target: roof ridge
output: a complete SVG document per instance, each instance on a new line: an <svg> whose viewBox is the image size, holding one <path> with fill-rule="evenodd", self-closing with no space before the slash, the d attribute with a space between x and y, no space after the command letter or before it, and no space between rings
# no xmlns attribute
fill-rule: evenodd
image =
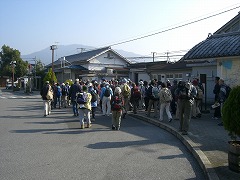
<svg viewBox="0 0 240 180"><path fill-rule="evenodd" d="M212 38L219 37L229 36L240 35L240 31L236 31L234 32L225 33L217 34L213 34L206 39Z"/></svg>

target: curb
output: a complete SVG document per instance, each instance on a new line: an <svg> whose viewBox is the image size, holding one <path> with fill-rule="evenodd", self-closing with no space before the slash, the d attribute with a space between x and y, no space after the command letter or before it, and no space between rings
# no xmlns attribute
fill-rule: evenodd
<svg viewBox="0 0 240 180"><path fill-rule="evenodd" d="M208 159L206 155L200 149L198 144L193 142L188 136L183 135L180 133L173 127L164 123L151 118L136 114L133 114L129 113L129 115L137 119L142 120L149 123L159 127L169 132L178 138L187 148L193 155L195 159L196 159L200 166L203 170L205 175L208 180L219 180L219 178L214 169L211 163Z"/></svg>

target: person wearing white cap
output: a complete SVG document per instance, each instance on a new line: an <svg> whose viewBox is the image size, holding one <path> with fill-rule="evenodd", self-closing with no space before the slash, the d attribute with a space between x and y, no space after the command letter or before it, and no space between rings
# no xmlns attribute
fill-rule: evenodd
<svg viewBox="0 0 240 180"><path fill-rule="evenodd" d="M50 115L51 111L51 102L53 99L53 90L49 83L49 81L46 81L45 84L45 86L41 89L40 94L42 96L44 107L44 116L47 117L45 116Z"/></svg>

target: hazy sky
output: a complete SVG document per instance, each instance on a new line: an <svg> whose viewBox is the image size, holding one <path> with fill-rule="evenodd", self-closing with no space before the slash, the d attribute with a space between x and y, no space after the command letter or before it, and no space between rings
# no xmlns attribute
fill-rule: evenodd
<svg viewBox="0 0 240 180"><path fill-rule="evenodd" d="M240 6L240 0L1 0L0 3L0 47L5 44L20 51L22 55L29 54L44 49L57 42L58 45L80 44L97 47L101 47L162 31L200 19L236 7ZM188 50L201 41L205 40L209 33L213 33L231 19L238 14L240 8L231 11L203 21L162 33L150 37L119 45L112 46L113 49L120 49L144 55L150 55L152 51L161 54L168 51L170 52L182 50Z"/></svg>

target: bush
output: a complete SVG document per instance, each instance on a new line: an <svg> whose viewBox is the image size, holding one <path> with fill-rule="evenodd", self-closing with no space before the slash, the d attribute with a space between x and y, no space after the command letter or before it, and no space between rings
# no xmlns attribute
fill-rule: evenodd
<svg viewBox="0 0 240 180"><path fill-rule="evenodd" d="M236 140L236 136L240 136L240 86L237 86L232 89L229 96L224 104L223 109L223 114L222 119L223 117L223 123L224 127L229 133L232 139Z"/></svg>

